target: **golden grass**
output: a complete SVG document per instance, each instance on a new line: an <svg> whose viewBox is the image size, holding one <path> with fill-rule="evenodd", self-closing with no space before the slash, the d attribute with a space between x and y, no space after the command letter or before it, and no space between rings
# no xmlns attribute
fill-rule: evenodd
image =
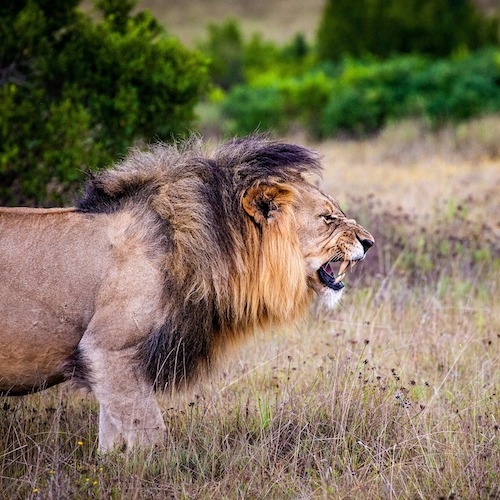
<svg viewBox="0 0 500 500"><path fill-rule="evenodd" d="M250 1L242 0L235 1L219 0L140 0L136 10L147 9L151 10L157 19L167 27L168 31L190 47L198 41L206 37L206 28L209 23L219 24L228 18L238 18L244 37L250 37L255 33L260 33L265 39L281 43L289 42L297 32L303 33L310 41L314 40L325 0L310 0L306 2L298 0L254 0ZM91 10L91 0L84 0L82 6L84 10Z"/></svg>
<svg viewBox="0 0 500 500"><path fill-rule="evenodd" d="M62 387L23 398L0 398L0 498L497 498L500 494L499 404L500 374L499 251L491 232L498 229L498 197L491 194L499 186L500 170L491 155L469 157L457 148L429 147L436 137L426 136L414 142L414 153L397 150L387 132L380 137L362 142L335 141L317 145L328 162L324 183L341 196L353 215L360 216L378 239L369 260L357 267L341 307L332 313L315 308L308 319L286 330L265 332L231 355L216 376L190 393L175 398L161 397L168 432L164 444L153 450L101 457L97 455L97 406L92 396ZM391 232L406 230L407 243L399 248ZM378 200L371 215L358 200ZM448 257L441 246L456 235ZM413 228L413 216L425 225Z"/></svg>
<svg viewBox="0 0 500 500"><path fill-rule="evenodd" d="M97 457L96 448L97 415L93 399L56 389L27 398L3 401L0 467L0 488L6 498L92 497L163 498L167 496L195 498L349 498L359 494L366 498L452 498L487 498L498 493L499 448L498 441L498 315L494 310L494 300L479 300L475 291L459 298L435 296L429 288L418 291L394 290L377 299L377 289L352 292L349 302L334 315L317 310L316 317L285 334L275 332L246 347L215 382L199 389L183 402L163 401L168 432L164 445L153 451L123 456Z"/></svg>
<svg viewBox="0 0 500 500"><path fill-rule="evenodd" d="M363 140L330 140L310 145L322 154L325 167L325 188L340 200L346 202L350 196L372 193L378 200L411 213L424 214L434 207L435 203L451 198L458 199L475 198L474 209L478 211L476 219L486 216L490 219L497 216L497 224L500 220L497 208L500 179L500 115L479 118L457 125L451 125L436 132L431 131L419 120L406 120L387 127L376 137ZM303 143L308 143L304 134L291 138Z"/></svg>

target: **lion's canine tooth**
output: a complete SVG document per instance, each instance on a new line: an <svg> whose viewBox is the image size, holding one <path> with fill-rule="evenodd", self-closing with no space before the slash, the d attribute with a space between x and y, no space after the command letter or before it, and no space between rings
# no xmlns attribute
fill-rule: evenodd
<svg viewBox="0 0 500 500"><path fill-rule="evenodd" d="M351 270L357 263L357 261L351 261L350 265L351 263Z"/></svg>
<svg viewBox="0 0 500 500"><path fill-rule="evenodd" d="M341 264L339 270L339 275L344 275L348 267L349 267L350 261L343 260Z"/></svg>
<svg viewBox="0 0 500 500"><path fill-rule="evenodd" d="M345 273L343 273L338 275L335 281L335 283L340 283L338 282L342 281L345 276Z"/></svg>

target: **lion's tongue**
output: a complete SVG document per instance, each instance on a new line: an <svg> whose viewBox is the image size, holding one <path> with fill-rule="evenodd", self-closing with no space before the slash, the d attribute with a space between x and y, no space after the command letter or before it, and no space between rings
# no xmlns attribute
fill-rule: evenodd
<svg viewBox="0 0 500 500"><path fill-rule="evenodd" d="M345 286L339 279L339 281L335 278L335 274L331 266L328 263L321 266L319 270L319 275L322 282L327 286L332 289L336 291L340 290Z"/></svg>
<svg viewBox="0 0 500 500"><path fill-rule="evenodd" d="M322 266L326 273L327 273L332 276L334 275L334 271L330 265L330 262L327 263Z"/></svg>

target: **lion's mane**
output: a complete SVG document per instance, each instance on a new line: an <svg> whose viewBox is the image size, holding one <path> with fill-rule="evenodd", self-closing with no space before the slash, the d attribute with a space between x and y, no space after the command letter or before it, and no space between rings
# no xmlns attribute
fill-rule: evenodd
<svg viewBox="0 0 500 500"><path fill-rule="evenodd" d="M207 154L198 138L180 146L156 145L145 151L136 150L113 169L94 174L88 182L85 194L77 205L78 211L92 213L130 211L142 224L141 230L157 252L163 252L164 292L160 306L164 312L164 324L153 332L138 346L136 360L157 388L188 382L212 363L224 346L258 327L287 322L304 312L312 293L307 287L303 258L300 253L292 207L295 197L294 185L303 181L302 174L321 170L318 157L310 151L299 146L277 142L261 136L233 140ZM242 201L248 190L260 185L274 186L283 208L274 224L258 223L242 209Z"/></svg>

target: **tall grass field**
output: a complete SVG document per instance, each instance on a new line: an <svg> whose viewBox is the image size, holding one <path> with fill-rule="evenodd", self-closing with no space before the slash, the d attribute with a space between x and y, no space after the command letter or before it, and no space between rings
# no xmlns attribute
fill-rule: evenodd
<svg viewBox="0 0 500 500"><path fill-rule="evenodd" d="M58 498L308 498L498 498L500 494L500 362L498 199L500 172L498 156L490 152L492 119L467 125L468 129L441 132L441 136L426 134L417 124L403 123L385 131L379 138L355 142L333 141L314 146L323 154L326 171L322 184L375 236L376 246L350 276L343 304L332 312L314 306L306 319L281 331L263 332L230 354L215 376L186 394L160 396L168 430L164 443L153 449L99 456L97 452L98 408L92 396L63 386L22 398L0 398L0 498Z"/></svg>

